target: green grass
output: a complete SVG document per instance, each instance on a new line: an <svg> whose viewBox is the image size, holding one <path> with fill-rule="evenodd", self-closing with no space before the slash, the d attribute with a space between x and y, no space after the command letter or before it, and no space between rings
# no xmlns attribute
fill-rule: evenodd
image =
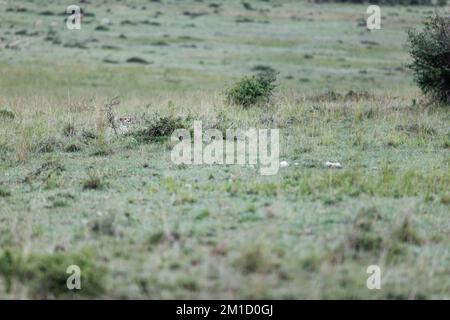
<svg viewBox="0 0 450 320"><path fill-rule="evenodd" d="M383 29L372 33L357 25L367 7L355 5L316 5L286 1L252 1L252 6L267 12L245 10L239 1L227 1L216 14L209 1L181 3L164 0L160 3L141 0L104 5L95 0L85 8L96 15L85 19L81 31L67 31L60 16L38 15L42 11L64 12L63 0L42 4L19 1L1 7L0 35L9 43L25 39L17 49L2 49L0 64L0 298L289 298L356 298L379 299L450 298L449 158L450 116L448 107L432 105L419 93L405 65L410 62L405 45L407 28L418 26L432 7L383 7ZM194 120L203 120L204 128L280 128L280 159L290 163L275 176L261 177L258 166L177 166L170 161L171 146L164 128L173 128L174 123L191 128ZM271 105L246 109L225 104L225 90L258 65L269 66L280 72ZM153 119L133 135L114 135L101 108L116 95L122 103L114 108L117 115ZM82 272L82 290L76 294L65 290L66 267L78 263ZM366 268L374 263L382 267L382 290L366 289ZM95 31L104 16L110 19L109 31ZM340 161L343 170L326 169L325 161ZM46 41L51 22L57 23L51 36L62 41ZM144 65L125 62L135 56L152 63ZM183 15L184 11L209 13L196 18ZM7 7L27 7L27 12L6 11ZM39 34L32 36L14 34L22 29ZM235 23L237 18L249 17L255 22ZM88 49L63 46L67 44L81 44ZM160 26L141 22L146 20L158 22ZM163 40L167 45L154 45Z"/></svg>

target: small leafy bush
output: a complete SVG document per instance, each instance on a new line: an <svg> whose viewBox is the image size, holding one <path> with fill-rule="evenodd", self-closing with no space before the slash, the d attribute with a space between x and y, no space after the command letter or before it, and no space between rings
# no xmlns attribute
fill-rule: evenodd
<svg viewBox="0 0 450 320"><path fill-rule="evenodd" d="M230 89L226 93L227 102L230 104L239 105L245 108L247 108L255 105L269 102L274 90L276 86L275 84L277 73L272 71L267 71L249 77L245 77L237 83Z"/></svg>
<svg viewBox="0 0 450 320"><path fill-rule="evenodd" d="M8 121L16 119L15 118L15 114L11 111L4 109L0 109L0 120L4 120Z"/></svg>
<svg viewBox="0 0 450 320"><path fill-rule="evenodd" d="M1 186L0 187L0 198L3 197L7 197L11 196L11 192L9 190L5 189Z"/></svg>
<svg viewBox="0 0 450 320"><path fill-rule="evenodd" d="M414 73L414 78L421 90L439 102L450 103L450 17L442 17L437 14L435 16L429 17L424 21L424 28L422 31L410 30L408 34L409 50L413 60L410 66Z"/></svg>
<svg viewBox="0 0 450 320"><path fill-rule="evenodd" d="M128 135L132 136L137 142L142 143L159 142L168 137L177 129L182 129L187 127L186 122L187 120L181 117L169 116L160 116L158 113L149 118L144 117L144 119L137 129L129 133Z"/></svg>

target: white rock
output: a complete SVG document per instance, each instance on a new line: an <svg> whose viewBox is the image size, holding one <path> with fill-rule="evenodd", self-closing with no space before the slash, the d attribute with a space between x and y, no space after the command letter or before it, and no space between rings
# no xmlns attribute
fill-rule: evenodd
<svg viewBox="0 0 450 320"><path fill-rule="evenodd" d="M281 169L282 168L290 166L289 165L287 161L281 161L280 164Z"/></svg>
<svg viewBox="0 0 450 320"><path fill-rule="evenodd" d="M342 167L341 163L337 162L333 162L327 161L325 164L326 167L330 168L341 169Z"/></svg>

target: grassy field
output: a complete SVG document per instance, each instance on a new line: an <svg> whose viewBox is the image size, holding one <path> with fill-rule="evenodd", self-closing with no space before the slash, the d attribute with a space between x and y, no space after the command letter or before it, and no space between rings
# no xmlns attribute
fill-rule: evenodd
<svg viewBox="0 0 450 320"><path fill-rule="evenodd" d="M316 5L301 1L247 1L247 7L239 1L120 1L80 3L85 12L81 30L68 30L64 23L67 1L13 1L0 1L0 298L250 298L300 299L304 298L413 299L450 298L450 108L430 104L415 86L407 66L410 61L405 43L408 28L419 27L422 20L434 10L430 7L382 7L382 29L370 32L365 29L366 5ZM114 110L117 116L179 119L190 128L194 120L202 120L206 128L280 128L280 160L290 163L275 176L261 176L257 166L176 165L170 161L171 146L168 137L145 143L136 132L116 136L109 126L102 107L118 95L120 103ZM243 76L268 67L279 71L276 93L270 105L245 109L225 103L224 91ZM82 273L82 290L75 292L66 289L66 267L78 264ZM382 290L367 290L367 266L380 265L382 272ZM325 161L338 161L344 166L341 170L324 167Z"/></svg>

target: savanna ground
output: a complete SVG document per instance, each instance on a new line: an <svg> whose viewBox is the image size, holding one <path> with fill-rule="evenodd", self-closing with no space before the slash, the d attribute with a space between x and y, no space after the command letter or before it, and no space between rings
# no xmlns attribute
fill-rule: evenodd
<svg viewBox="0 0 450 320"><path fill-rule="evenodd" d="M68 1L2 1L0 7L0 298L8 298L326 298L450 298L450 233L449 108L428 103L414 84L406 66L410 61L406 46L406 29L420 26L421 20L434 11L432 7L382 7L382 29L370 32L365 29L366 5L319 5L298 1L248 1L249 6L237 1L87 1L79 4L85 12L81 30L67 30L64 19ZM113 108L117 116L151 117L157 126L178 118L189 127L193 120L202 120L205 128L280 128L281 159L290 163L275 176L261 176L257 166L177 166L170 161L171 145L166 137L142 139L141 134L114 135L101 107L117 95L121 104ZM276 93L270 105L245 109L225 103L224 90L241 77L269 67L279 71ZM66 267L74 263L82 267L82 290L74 294L66 289ZM382 290L368 290L366 268L374 263L382 268ZM339 161L344 167L339 170L324 167L325 161Z"/></svg>

